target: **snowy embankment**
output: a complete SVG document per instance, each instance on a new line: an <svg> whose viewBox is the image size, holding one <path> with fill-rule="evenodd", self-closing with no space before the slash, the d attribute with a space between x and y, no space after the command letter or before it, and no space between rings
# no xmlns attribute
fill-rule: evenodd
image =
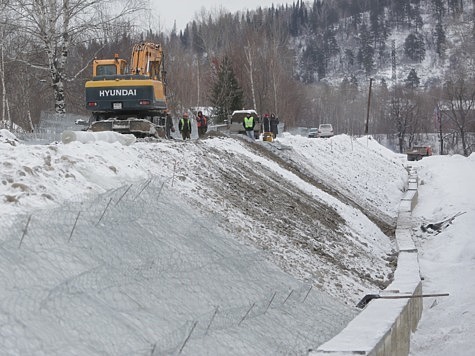
<svg viewBox="0 0 475 356"><path fill-rule="evenodd" d="M213 214L223 227L242 241L253 244L271 252L274 263L303 280L307 280L354 305L363 294L385 286L391 276L394 259L394 244L377 226L386 227L396 219L398 206L407 180L407 174L399 157L380 146L370 138L354 139L345 135L336 136L330 140L314 140L286 134L273 144L261 141L254 144L226 137L216 137L190 142L173 141L141 142L126 147L118 143L95 142L90 145L78 142L40 146L16 145L2 145L4 182L1 193L4 197L4 214L15 213L41 207L58 205L67 200L102 192L139 180L158 177L168 182L178 194L186 198L203 213Z"/></svg>
<svg viewBox="0 0 475 356"><path fill-rule="evenodd" d="M5 278L1 284L9 289L7 306L11 307L19 290L33 300L37 294L44 304L28 304L24 298L15 313L23 315L22 308L33 311L35 323L41 324L44 320L36 307L46 306L53 319L66 317L56 308L63 304L48 297L57 295L64 300L79 287L80 305L85 305L103 297L121 310L132 302L136 307L144 302L124 286L138 277L137 270L152 283L164 283L161 267L166 275L174 264L183 270L172 278L184 286L194 280L192 291L212 305L214 297L208 293L221 284L217 282L207 285L203 276L186 274L205 270L211 281L226 277L220 273L225 265L209 270L205 266L214 265L228 255L212 247L212 255L196 253L207 231L214 236L225 233L225 240L251 246L260 257L232 259L232 265L238 267L239 280L219 298L217 304L228 303L234 293L240 294L236 316L224 322L227 331L236 319L238 324L246 313L256 313L257 320L265 315L266 305L273 310L274 299L284 303L297 297L301 304L310 298L328 299L320 294L325 292L352 307L365 294L384 288L392 278L395 244L379 227L387 228L396 217L398 205L408 176L398 155L391 154L369 138L356 140L344 135L327 140L312 140L285 134L273 143L255 142L212 134L207 139L188 142L156 140L149 142L137 142L129 146L107 142L31 145L4 138L0 144L3 159L0 192L2 199L2 228L8 227L10 234L3 242L4 250L18 249L10 260L15 262L30 257L29 269L41 271L63 270L64 274L54 274L52 285L34 272L26 285L16 278ZM355 311L340 305L341 315L326 316L324 321L307 320L306 326L295 326L307 336L296 345L281 346L277 351L315 347L331 334L313 335L316 324L337 332ZM253 266L275 266L298 279L266 278L264 270L251 274L239 275L251 261ZM180 320L199 320L199 326L213 316L213 306L177 306L197 315ZM133 313L134 324L146 327L154 312L179 312L164 301L144 319ZM175 246L168 251L169 263L157 262L158 246L165 246L190 237L185 245ZM114 227L112 236L101 227L105 221L116 221L107 214L116 211L128 224ZM80 344L87 343L89 332L102 334L102 330L90 330L76 339L69 332L79 326L68 322L67 337ZM144 236L144 241L153 240L153 234L157 234L159 245L138 244L131 250L128 242ZM108 273L115 278L110 292L98 287ZM178 321L164 327L171 333L177 328L186 335L189 329ZM62 221L54 223L48 240L46 217L52 214ZM264 335L280 335L276 329L283 321L267 321L270 330ZM262 300L263 309L252 310L248 308L257 300ZM112 345L122 331L115 336L109 335L104 339ZM190 269L184 263L190 256L194 267ZM165 337L175 347L181 343L170 337ZM166 200L173 211L165 213ZM294 318L300 318L298 309L293 309ZM313 299L312 306L325 311ZM166 350L168 344L159 344L160 350ZM201 330L198 335L206 338L206 330ZM40 289L30 289L29 285L36 285ZM132 282L136 291L142 288ZM158 336L147 335L147 341ZM25 316L28 326L33 321ZM186 228L177 235L176 229Z"/></svg>

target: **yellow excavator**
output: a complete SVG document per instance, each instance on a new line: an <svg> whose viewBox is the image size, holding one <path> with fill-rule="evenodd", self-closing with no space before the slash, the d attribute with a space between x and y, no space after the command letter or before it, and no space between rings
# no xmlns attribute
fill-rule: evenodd
<svg viewBox="0 0 475 356"><path fill-rule="evenodd" d="M130 64L124 59L120 59L117 54L114 59L93 59L93 75L92 80L87 81L85 85L86 97L86 108L92 112L89 124L88 131L113 131L124 133L133 134L138 137L147 137L151 136L164 137L167 112L166 89L166 72L164 68L164 58L162 49L160 44L144 42L134 45L131 58Z"/></svg>

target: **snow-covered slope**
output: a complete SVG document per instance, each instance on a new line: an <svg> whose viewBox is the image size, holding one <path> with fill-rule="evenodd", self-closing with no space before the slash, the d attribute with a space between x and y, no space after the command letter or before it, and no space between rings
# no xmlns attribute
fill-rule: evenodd
<svg viewBox="0 0 475 356"><path fill-rule="evenodd" d="M185 142L162 140L125 145L105 142L31 145L16 141L3 131L0 149L2 159L0 194L3 214L0 220L2 266L1 317L8 330L4 334L7 343L21 340L22 345L10 346L11 350L33 351L37 342L42 352L60 339L66 340L49 353L74 352L119 354L126 334L131 336L128 351L145 343L160 354L179 349L191 332L189 350L227 350L233 344L237 354L260 353L270 339L279 338L275 352L300 350L317 345L332 336L354 315L353 305L364 295L384 287L390 280L395 262L394 245L390 233L407 176L401 157L386 150L370 138L355 139L344 135L322 140L284 134L275 142L250 142L241 136L229 137L212 132L206 139ZM206 327L215 317L220 323L211 327L212 337L205 337L209 331ZM229 338L234 334L239 335L239 346ZM295 321L291 332L281 326L288 324ZM238 327L249 317L248 328ZM278 305L292 307L283 313ZM228 342L220 345L220 333Z"/></svg>
<svg viewBox="0 0 475 356"><path fill-rule="evenodd" d="M100 193L134 181L158 177L179 195L185 198L203 214L211 214L222 227L239 240L269 251L272 261L299 278L307 280L352 304L361 296L350 292L355 290L368 291L385 285L390 278L393 249L391 239L382 232L378 225L389 231L394 220L407 175L397 155L387 152L370 138L356 140L344 135L337 136L329 140L313 140L298 136L286 135L273 143L262 142L250 143L244 140L219 136L192 142L171 141L139 142L129 147L116 143L97 142L92 144L73 143L29 146L22 144L16 146L2 145L2 190L4 215L58 204L81 195Z"/></svg>

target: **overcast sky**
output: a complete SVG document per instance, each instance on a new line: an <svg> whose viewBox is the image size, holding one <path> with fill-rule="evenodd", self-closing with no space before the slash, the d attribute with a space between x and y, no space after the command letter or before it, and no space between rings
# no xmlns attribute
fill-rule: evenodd
<svg viewBox="0 0 475 356"><path fill-rule="evenodd" d="M187 23L193 20L195 16L201 14L203 9L208 13L218 13L221 9L227 12L235 12L249 9L253 10L259 7L269 7L273 4L276 6L287 3L291 5L292 1L278 0L229 0L225 1L209 0L170 0L172 1L151 0L151 5L159 20L163 31L171 30L176 20L177 30L184 29Z"/></svg>

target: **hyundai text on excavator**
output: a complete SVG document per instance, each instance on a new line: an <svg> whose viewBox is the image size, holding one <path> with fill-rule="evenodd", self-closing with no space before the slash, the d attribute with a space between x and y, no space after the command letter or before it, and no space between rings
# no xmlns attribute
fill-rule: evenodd
<svg viewBox="0 0 475 356"><path fill-rule="evenodd" d="M149 43L134 44L130 64L124 59L120 59L116 54L114 59L93 59L93 78L85 83L86 99L86 107L92 114L88 131L114 131L122 133L131 133L138 137L157 136L163 136L167 112L166 89L166 73L164 69L164 60L162 48L159 44Z"/></svg>

